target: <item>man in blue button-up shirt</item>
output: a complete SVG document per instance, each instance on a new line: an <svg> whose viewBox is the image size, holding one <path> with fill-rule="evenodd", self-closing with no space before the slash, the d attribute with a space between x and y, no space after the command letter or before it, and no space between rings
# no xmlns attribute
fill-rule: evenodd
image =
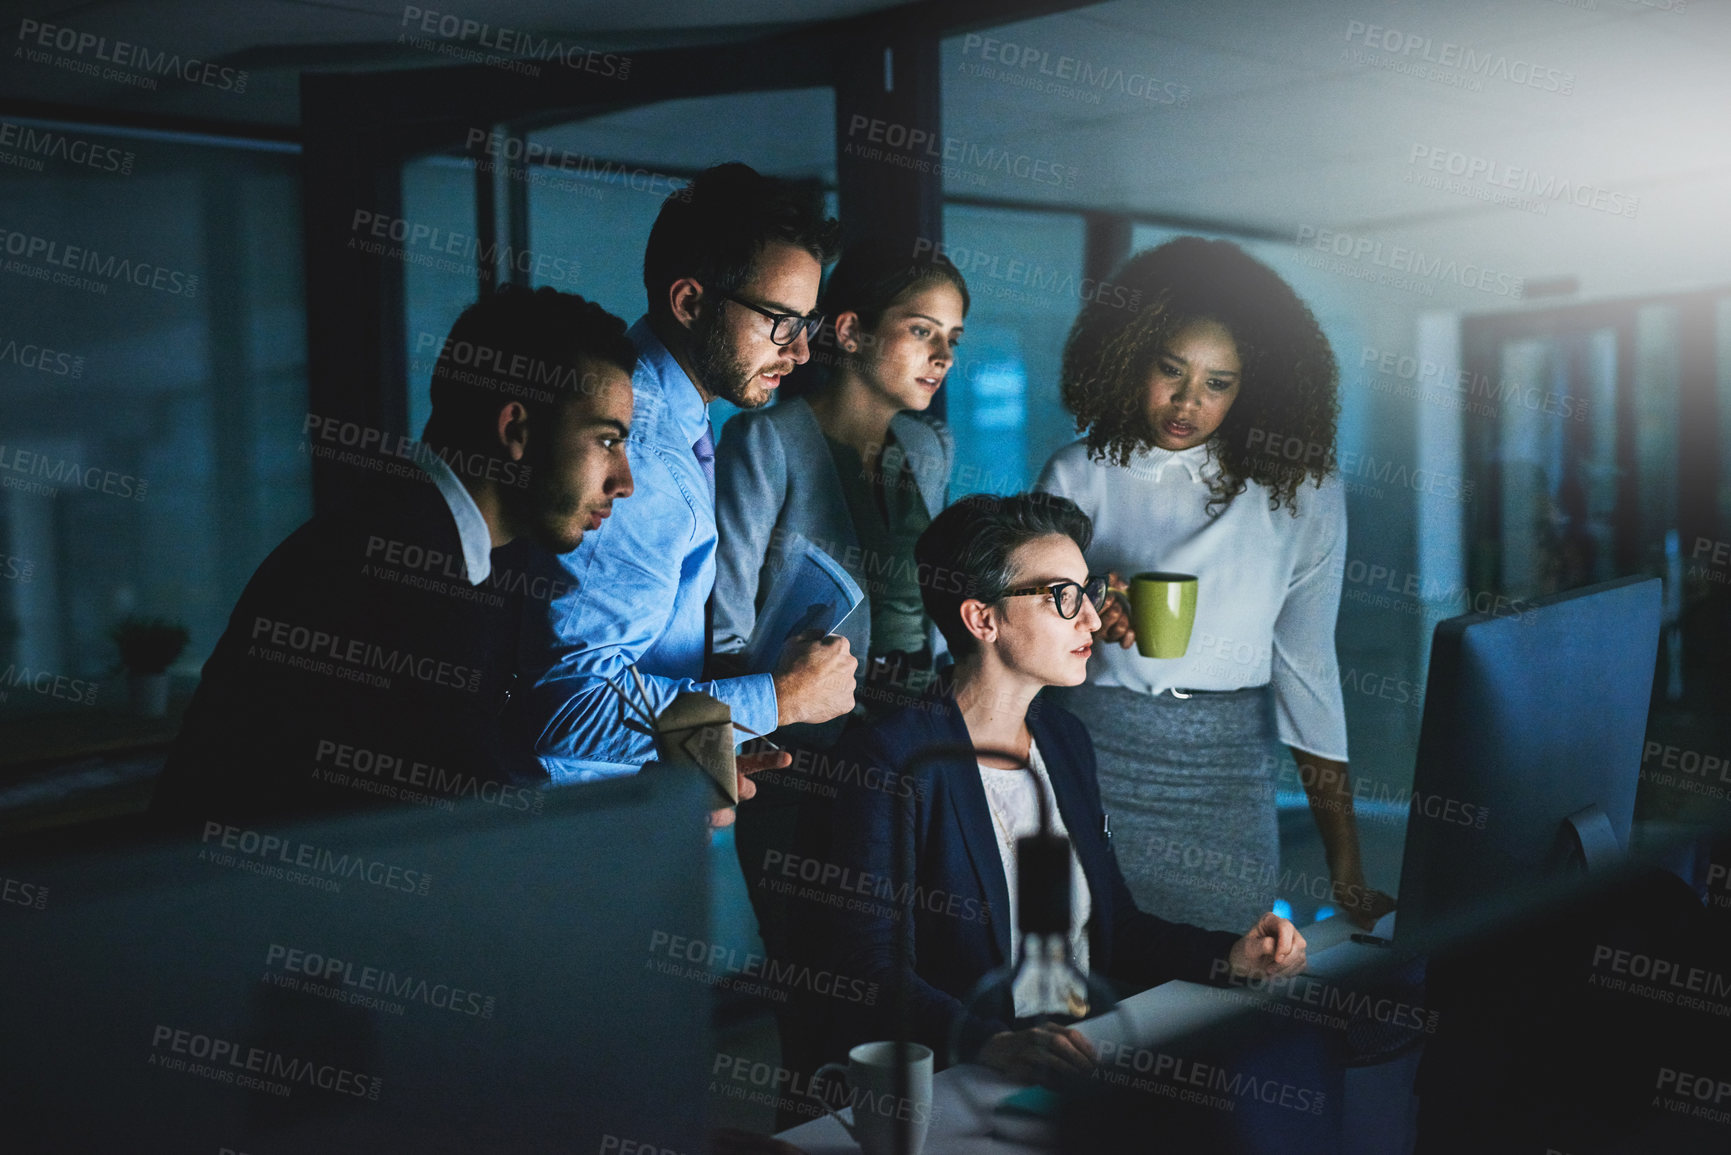
<svg viewBox="0 0 1731 1155"><path fill-rule="evenodd" d="M575 588L550 606L539 678L530 703L539 756L555 782L573 782L633 772L655 756L650 738L625 726L620 700L608 682L626 687L634 664L657 712L682 690L701 688L729 706L736 727L765 735L783 724L827 721L852 709L855 661L842 637L793 641L784 651L775 672L703 681L709 645L707 607L715 577L714 442L705 407L716 396L748 409L764 405L787 372L808 359L822 264L833 255L836 223L823 217L818 192L731 163L708 170L667 199L650 234L643 268L650 311L628 331L639 352L629 450L636 494L577 549L558 558Z"/></svg>

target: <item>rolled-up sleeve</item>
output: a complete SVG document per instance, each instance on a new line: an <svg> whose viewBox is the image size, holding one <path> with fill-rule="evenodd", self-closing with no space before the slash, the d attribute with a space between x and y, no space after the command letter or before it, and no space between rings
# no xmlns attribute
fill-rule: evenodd
<svg viewBox="0 0 1731 1155"><path fill-rule="evenodd" d="M1347 545L1347 525L1344 487L1332 477L1318 489L1301 489L1304 527L1300 536L1292 575L1273 629L1271 676L1279 738L1285 744L1325 759L1348 761L1346 726L1335 639Z"/></svg>
<svg viewBox="0 0 1731 1155"><path fill-rule="evenodd" d="M529 713L541 762L555 784L631 773L656 757L651 736L627 725L628 713L613 686L635 693L629 666L702 671L704 600L700 570L708 561L708 551L692 549L700 530L692 496L674 473L661 447L635 442L631 444L635 491L603 529L589 533L579 548L558 558L570 581L567 592L553 600L529 649L541 673L530 694ZM651 709L659 714L682 690L704 690L729 706L734 724L762 734L775 729L778 705L770 674L710 681L642 674Z"/></svg>

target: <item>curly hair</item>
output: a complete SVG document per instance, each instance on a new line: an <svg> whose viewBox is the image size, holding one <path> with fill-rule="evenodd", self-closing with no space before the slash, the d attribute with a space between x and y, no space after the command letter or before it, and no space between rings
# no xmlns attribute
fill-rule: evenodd
<svg viewBox="0 0 1731 1155"><path fill-rule="evenodd" d="M1209 481L1208 513L1216 516L1255 480L1269 489L1271 510L1285 506L1296 516L1296 491L1307 478L1317 485L1336 468L1335 442L1339 407L1337 362L1311 310L1276 273L1231 242L1182 236L1131 258L1113 281L1140 293L1141 309L1127 311L1102 297L1084 306L1067 338L1062 361L1062 400L1086 436L1090 459L1126 466L1134 452L1155 444L1146 416L1149 377L1158 354L1182 327L1197 320L1214 320L1230 332L1241 360L1240 391L1209 446L1220 473ZM1302 462L1296 462L1274 447L1300 446Z"/></svg>

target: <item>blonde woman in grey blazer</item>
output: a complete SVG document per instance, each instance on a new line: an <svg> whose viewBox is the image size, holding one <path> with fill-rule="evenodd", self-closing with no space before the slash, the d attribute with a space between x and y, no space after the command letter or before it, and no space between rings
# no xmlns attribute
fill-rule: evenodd
<svg viewBox="0 0 1731 1155"><path fill-rule="evenodd" d="M860 701L867 709L890 708L918 696L943 650L942 638L924 615L912 542L945 504L955 446L945 424L924 412L951 369L969 301L961 274L942 256L909 257L908 247L878 242L854 246L844 253L819 303L828 321L814 355L823 379L806 395L784 396L771 408L741 413L727 424L717 452L717 572L713 606L713 650L724 654L745 649L773 577L802 541L810 541L845 567L867 595L839 629L860 657ZM827 747L841 728L835 723L803 736L807 743Z"/></svg>

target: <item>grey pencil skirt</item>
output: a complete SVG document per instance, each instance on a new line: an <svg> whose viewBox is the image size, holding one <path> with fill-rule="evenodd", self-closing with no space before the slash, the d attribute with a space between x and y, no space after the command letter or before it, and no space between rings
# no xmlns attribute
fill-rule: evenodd
<svg viewBox="0 0 1731 1155"><path fill-rule="evenodd" d="M1268 686L1182 698L1085 685L1055 693L1058 703L1078 716L1089 730L1095 750L1102 801L1109 818L1115 853L1138 908L1165 919L1243 934L1273 905L1279 884L1279 834L1275 796L1278 747Z"/></svg>

